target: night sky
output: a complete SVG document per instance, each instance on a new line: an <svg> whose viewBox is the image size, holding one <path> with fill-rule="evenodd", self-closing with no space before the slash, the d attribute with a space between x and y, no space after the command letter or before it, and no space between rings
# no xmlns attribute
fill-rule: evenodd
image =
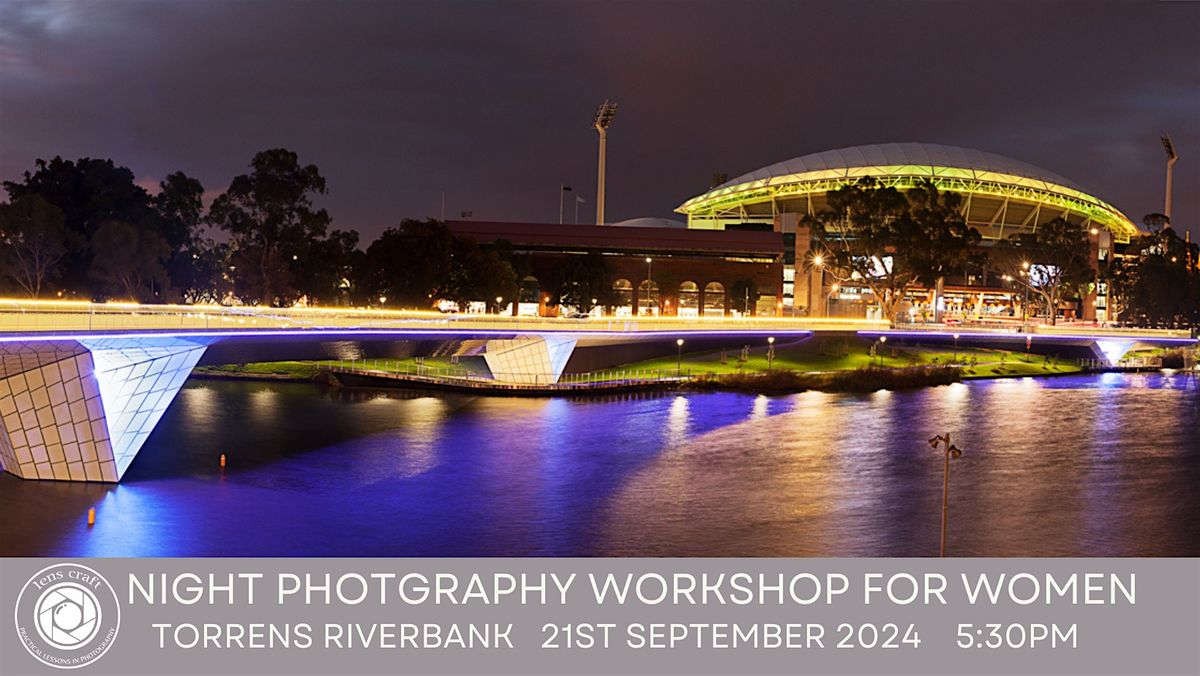
<svg viewBox="0 0 1200 676"><path fill-rule="evenodd" d="M705 190L714 171L735 175L801 154L866 143L917 141L966 146L1017 158L1064 175L1140 222L1143 213L1162 210L1165 157L1158 136L1170 132L1182 157L1175 169L1175 223L1200 233L1200 3L1042 3L1028 2L759 3L239 2L2 1L0 14L0 178L17 179L39 157L101 157L129 167L146 187L178 169L196 177L217 195L260 149L285 146L321 168L330 189L322 199L337 227L358 229L367 240L405 217L437 216L444 190L448 217L470 209L476 219L557 221L559 184L570 184L587 200L581 221L594 215L596 133L589 127L596 104L608 97L621 105L609 139L608 219L670 215L675 205Z"/></svg>

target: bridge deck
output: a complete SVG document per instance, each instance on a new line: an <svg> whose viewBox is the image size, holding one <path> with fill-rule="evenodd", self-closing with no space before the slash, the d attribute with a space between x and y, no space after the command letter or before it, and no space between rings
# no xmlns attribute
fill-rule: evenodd
<svg viewBox="0 0 1200 676"><path fill-rule="evenodd" d="M578 319L341 308L298 308L232 307L213 305L153 305L0 299L0 338L7 335L168 332L205 334L333 329L386 332L505 333L646 334L731 332L882 331L889 329L887 321L849 318L761 317L610 317ZM903 326L904 331L986 334L1034 333L1040 335L1070 335L1083 337L1190 338L1190 332L1071 324L1051 326L1011 323L970 324L955 327L936 324Z"/></svg>

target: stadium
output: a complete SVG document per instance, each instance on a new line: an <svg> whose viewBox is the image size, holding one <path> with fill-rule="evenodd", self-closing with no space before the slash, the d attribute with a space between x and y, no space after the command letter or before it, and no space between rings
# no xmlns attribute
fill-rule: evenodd
<svg viewBox="0 0 1200 676"><path fill-rule="evenodd" d="M823 270L797 269L796 262L805 260L812 247L811 236L801 217L817 215L825 208L827 193L868 176L903 192L928 179L941 191L960 194L964 219L981 233L985 244L1033 230L1058 217L1083 225L1090 232L1096 261L1105 258L1116 245L1128 243L1140 230L1125 214L1066 178L1024 162L996 154L953 146L919 143L892 143L850 147L801 156L760 168L723 183L682 203L675 211L687 217L687 228L725 230L767 226L784 235L787 244L781 306L783 314L800 312L814 316L870 314L873 300L863 288L827 282ZM962 279L948 280L943 295L935 297L931 290L914 289L910 298L914 313L964 318L999 319L1025 315L1025 302L1008 283L983 275L964 274ZM1083 300L1079 307L1063 308L1066 316L1104 321L1106 300L1102 293Z"/></svg>
<svg viewBox="0 0 1200 676"><path fill-rule="evenodd" d="M874 177L884 185L903 190L913 187L918 181L932 180L940 191L962 194L965 219L987 239L1001 239L1015 233L1034 230L1040 224L1061 216L1071 221L1106 228L1117 242L1127 242L1139 229L1121 212L1069 180L1051 172L1017 160L990 153L960 147L919 143L895 143L850 147L802 156L749 172L684 202L675 211L686 216L688 227L724 229L727 224L771 219L788 214L815 214L825 207L825 194L862 177Z"/></svg>

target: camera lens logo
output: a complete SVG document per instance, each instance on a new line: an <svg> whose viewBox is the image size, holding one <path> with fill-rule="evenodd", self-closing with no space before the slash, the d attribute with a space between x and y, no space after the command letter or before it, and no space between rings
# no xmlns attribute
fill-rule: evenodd
<svg viewBox="0 0 1200 676"><path fill-rule="evenodd" d="M54 646L63 649L73 649L85 644L94 636L98 629L101 617L98 600L90 590L76 583L66 582L49 587L39 598L37 604L38 621L36 626L41 637Z"/></svg>
<svg viewBox="0 0 1200 676"><path fill-rule="evenodd" d="M90 568L76 564L58 564L43 569L30 578L18 596L16 607L16 628L22 643L33 657L45 664L56 668L73 669L84 666L100 658L115 640L119 625L120 608L115 591L104 577Z"/></svg>

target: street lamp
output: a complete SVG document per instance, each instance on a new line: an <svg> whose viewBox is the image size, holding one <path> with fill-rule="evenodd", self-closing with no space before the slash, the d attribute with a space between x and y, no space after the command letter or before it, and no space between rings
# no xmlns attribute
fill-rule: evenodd
<svg viewBox="0 0 1200 676"><path fill-rule="evenodd" d="M652 258L648 256L644 259L647 265L647 278L646 283L647 299L646 297L647 305L647 313L649 313L651 302L652 269Z"/></svg>
<svg viewBox="0 0 1200 676"><path fill-rule="evenodd" d="M677 351L677 377L681 375L681 354L682 346L684 343L684 339L680 338L676 339Z"/></svg>
<svg viewBox="0 0 1200 676"><path fill-rule="evenodd" d="M958 458L962 455L962 451L951 443L950 433L939 435L928 440L931 448L937 449L939 444L944 445L944 451L945 455L944 464L942 517L941 522L940 556L944 558L946 547L946 535L948 515L948 486L950 463L951 458Z"/></svg>
<svg viewBox="0 0 1200 676"><path fill-rule="evenodd" d="M883 356L881 351L877 349L876 351L879 361L879 366L882 367ZM880 336L878 340L880 347L887 342L887 336Z"/></svg>
<svg viewBox="0 0 1200 676"><path fill-rule="evenodd" d="M772 336L767 339L769 345L767 354L768 362L768 371L772 370L772 365L775 352L774 348L775 338Z"/></svg>
<svg viewBox="0 0 1200 676"><path fill-rule="evenodd" d="M957 357L958 343L960 335L957 333L953 334L954 344L954 354L953 358L956 363L958 361Z"/></svg>
<svg viewBox="0 0 1200 676"><path fill-rule="evenodd" d="M502 308L502 300L503 300L501 296L497 296L495 300L497 307L497 315L501 314Z"/></svg>
<svg viewBox="0 0 1200 676"><path fill-rule="evenodd" d="M810 277L809 288L809 315L813 316L816 309L812 306L822 300L825 275L824 262L824 258L822 254L818 253L812 257L812 266L820 270L818 286L818 291L815 300L811 290L812 286ZM822 316L827 316L827 307L822 311Z"/></svg>
<svg viewBox="0 0 1200 676"><path fill-rule="evenodd" d="M1022 282L1023 292L1022 315L1022 330L1025 330L1025 325L1027 321L1028 314L1029 288L1030 281L1028 272L1030 265L1028 261L1023 261L1020 273L1023 278Z"/></svg>

